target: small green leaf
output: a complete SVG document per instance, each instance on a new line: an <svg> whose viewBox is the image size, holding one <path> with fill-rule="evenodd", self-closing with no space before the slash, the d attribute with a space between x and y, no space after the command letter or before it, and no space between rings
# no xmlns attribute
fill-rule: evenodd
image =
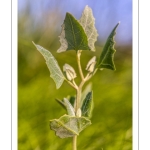
<svg viewBox="0 0 150 150"><path fill-rule="evenodd" d="M55 99L65 110L67 110L68 115L72 116L76 116L75 115L74 109L72 105L68 99L64 98L63 100Z"/></svg>
<svg viewBox="0 0 150 150"><path fill-rule="evenodd" d="M95 51L95 47L94 45L97 40L97 38L98 34L96 29L95 26L95 19L93 15L92 10L90 7L86 6L79 21L83 28L87 36L88 40L88 44L91 50L91 51Z"/></svg>
<svg viewBox="0 0 150 150"><path fill-rule="evenodd" d="M84 100L81 108L82 114L82 116L89 117L89 119L92 115L93 105L93 92L89 92L86 96Z"/></svg>
<svg viewBox="0 0 150 150"><path fill-rule="evenodd" d="M55 99L65 110L66 108L65 104L63 100Z"/></svg>
<svg viewBox="0 0 150 150"><path fill-rule="evenodd" d="M75 102L76 98L73 96L71 96L69 100L72 106L74 107Z"/></svg>
<svg viewBox="0 0 150 150"><path fill-rule="evenodd" d="M64 24L62 26L62 31L60 37L61 46L58 50L57 52L62 52L68 50L90 50L89 46L88 45L88 41L87 36L83 28L79 22L69 13L66 13L66 18L65 16Z"/></svg>
<svg viewBox="0 0 150 150"><path fill-rule="evenodd" d="M116 51L114 48L115 43L114 38L114 37L116 33L116 28L118 27L119 23L114 27L114 28L108 38L104 47L100 56L100 58L98 64L98 68L108 68L106 69L116 70L115 68L114 59L113 61L114 57L114 54Z"/></svg>
<svg viewBox="0 0 150 150"><path fill-rule="evenodd" d="M50 128L55 131L57 136L61 138L65 138L72 137L76 135L80 135L78 134L84 129L91 124L91 121L88 119L84 117L78 117L66 115L63 116L58 119L56 119L50 120Z"/></svg>
<svg viewBox="0 0 150 150"><path fill-rule="evenodd" d="M47 50L41 46L40 45L36 45L33 41L33 43L39 52L42 54L46 61L47 66L50 72L50 77L54 80L56 84L56 88L58 89L62 84L65 78L58 64L58 63L52 54Z"/></svg>
<svg viewBox="0 0 150 150"><path fill-rule="evenodd" d="M73 107L69 101L67 100L69 99L64 98L63 100L67 110L68 114L68 115L73 116L75 116L74 108Z"/></svg>

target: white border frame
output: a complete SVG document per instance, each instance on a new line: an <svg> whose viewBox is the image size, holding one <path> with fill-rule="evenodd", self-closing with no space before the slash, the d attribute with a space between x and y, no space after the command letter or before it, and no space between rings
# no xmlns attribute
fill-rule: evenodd
<svg viewBox="0 0 150 150"><path fill-rule="evenodd" d="M150 63L150 45L149 47L150 41L150 36L149 38L150 32L150 24L149 13L150 15L149 1L143 0L139 0L139 43L139 149L142 150L146 150L150 149L150 143L149 139L150 129L150 90L149 86L150 84L150 73L149 69Z"/></svg>
<svg viewBox="0 0 150 150"><path fill-rule="evenodd" d="M17 64L18 58L18 40L18 36L17 38L18 32L18 2L17 0L13 0L12 5L12 149L10 150L17 150L18 148L18 69L17 71L18 62Z"/></svg>
<svg viewBox="0 0 150 150"><path fill-rule="evenodd" d="M0 34L1 34L0 38L1 44L0 42L1 47L0 52L0 94L0 120L1 118L0 127L0 145L1 149L5 149L8 150L12 148L12 75L11 77L12 71L12 40L12 29L11 27L12 19L11 15L12 3L11 1L0 1L0 16L1 20L0 27Z"/></svg>

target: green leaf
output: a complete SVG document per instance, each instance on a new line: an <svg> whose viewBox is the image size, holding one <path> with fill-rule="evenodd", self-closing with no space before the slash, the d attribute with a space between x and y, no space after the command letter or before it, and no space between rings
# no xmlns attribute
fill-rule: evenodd
<svg viewBox="0 0 150 150"><path fill-rule="evenodd" d="M118 27L119 23L114 27L114 28L108 38L104 47L100 56L100 58L98 64L98 68L105 68L113 70L117 70L115 69L114 58L114 54L116 51L114 48L115 43L114 38L114 37L116 33L116 28Z"/></svg>
<svg viewBox="0 0 150 150"><path fill-rule="evenodd" d="M73 96L71 96L69 100L72 106L74 107L75 102L76 98Z"/></svg>
<svg viewBox="0 0 150 150"><path fill-rule="evenodd" d="M88 119L84 117L78 117L66 115L63 116L58 119L56 119L50 120L50 128L55 131L56 135L61 138L65 138L72 137L76 135L80 135L78 134L84 129L91 124L91 121Z"/></svg>
<svg viewBox="0 0 150 150"><path fill-rule="evenodd" d="M63 100L55 99L65 110L66 108L65 104Z"/></svg>
<svg viewBox="0 0 150 150"><path fill-rule="evenodd" d="M83 28L87 36L88 40L88 44L91 50L91 51L95 51L95 47L94 44L97 40L97 38L98 34L96 29L95 26L95 19L93 15L92 10L90 7L86 6L79 21Z"/></svg>
<svg viewBox="0 0 150 150"><path fill-rule="evenodd" d="M92 115L93 105L93 92L89 92L86 96L84 100L81 108L82 114L82 116L89 117L89 119Z"/></svg>
<svg viewBox="0 0 150 150"><path fill-rule="evenodd" d="M65 16L64 24L62 26L62 31L60 36L60 40L61 46L58 50L57 52L62 52L68 50L90 50L89 46L88 45L88 41L87 36L83 28L79 22L69 13L66 13L66 18Z"/></svg>
<svg viewBox="0 0 150 150"><path fill-rule="evenodd" d="M41 46L40 45L36 45L33 41L33 43L39 52L42 54L46 61L47 66L50 72L50 77L54 80L56 84L56 88L58 89L62 84L65 78L56 60L52 54L47 50Z"/></svg>
<svg viewBox="0 0 150 150"><path fill-rule="evenodd" d="M67 100L69 99L64 98L63 100L67 110L68 114L68 115L73 116L75 116L74 108L73 107L69 101Z"/></svg>
<svg viewBox="0 0 150 150"><path fill-rule="evenodd" d="M68 99L64 98L63 100L55 99L65 110L67 110L68 115L72 116L76 116L75 115L74 109L72 105Z"/></svg>

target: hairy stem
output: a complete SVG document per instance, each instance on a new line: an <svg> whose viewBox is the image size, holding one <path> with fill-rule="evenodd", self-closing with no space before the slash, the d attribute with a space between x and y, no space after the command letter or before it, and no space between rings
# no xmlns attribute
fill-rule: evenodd
<svg viewBox="0 0 150 150"><path fill-rule="evenodd" d="M73 148L71 149L76 150L77 150L77 136L76 134L73 138Z"/></svg>
<svg viewBox="0 0 150 150"><path fill-rule="evenodd" d="M80 75L82 80L84 80L84 77L83 72L81 67L80 60L81 52L83 51L79 50L77 52L77 62Z"/></svg>
<svg viewBox="0 0 150 150"><path fill-rule="evenodd" d="M78 87L74 80L72 82L76 89L78 89Z"/></svg>
<svg viewBox="0 0 150 150"><path fill-rule="evenodd" d="M76 90L76 99L75 110L75 114L77 114L77 110L80 108L81 94L82 88L82 84L80 84L80 85ZM73 150L77 150L77 136L74 136L73 139ZM82 82L81 81L81 83L82 83Z"/></svg>
<svg viewBox="0 0 150 150"><path fill-rule="evenodd" d="M75 113L77 113L77 109L78 110L80 106L81 93L82 87L81 89L80 85L76 91L76 102L75 109Z"/></svg>
<svg viewBox="0 0 150 150"><path fill-rule="evenodd" d="M78 51L77 54L77 61L79 72L80 75L82 80L78 88L76 85L77 89L76 87L76 98L75 111L75 115L80 107L81 96L82 88L85 82L84 76L83 73L81 66L80 60L81 52L82 51ZM73 139L73 150L77 150L77 136L74 136Z"/></svg>
<svg viewBox="0 0 150 150"><path fill-rule="evenodd" d="M80 61L81 52L83 51L79 50L77 52L77 62L80 76L82 80L81 81L80 85L78 87L74 81L73 79L73 86L76 90L76 98L75 105L74 107L76 116L77 116L77 112L80 107L81 96L82 88L86 81L88 81L93 75L92 76L89 72L86 76L87 77L84 77ZM74 136L73 139L73 150L77 150L77 136ZM69 82L70 86L72 83L70 84ZM96 69L95 71L97 71Z"/></svg>
<svg viewBox="0 0 150 150"><path fill-rule="evenodd" d="M76 84L74 83L76 82L73 83L69 81L66 79L65 80L66 82L75 89L77 89L78 88Z"/></svg>

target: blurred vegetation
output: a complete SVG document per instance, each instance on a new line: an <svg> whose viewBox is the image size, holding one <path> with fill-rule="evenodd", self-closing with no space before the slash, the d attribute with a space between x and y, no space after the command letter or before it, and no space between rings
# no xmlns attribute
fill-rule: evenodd
<svg viewBox="0 0 150 150"><path fill-rule="evenodd" d="M43 57L36 49L33 45L32 41L51 51L61 67L66 63L70 64L72 66L77 70L77 66L74 51L69 51L64 53L58 54L56 52L60 45L58 35L59 37L62 22L59 21L63 19L59 13L53 12L46 12L43 19L46 21L42 24L36 24L35 19L30 14L30 10L26 10L26 13L24 13L18 17L18 150L71 150L72 138L62 139L55 136L54 132L49 129L49 120L59 117L66 113L56 102L55 98L61 99L69 95L74 95L75 91L65 82L59 90L56 90L55 84L51 78ZM106 70L100 71L90 80L93 83L94 109L92 120L92 125L83 131L78 138L78 150L132 150L132 54L132 45L125 45L117 43L115 47L117 51L115 55L115 59L116 71ZM83 51L81 58L83 68L85 68L88 61L91 57L95 55L99 58L104 43L100 45L99 41L95 43L97 51L94 53L90 51ZM53 22L49 22L51 17L53 18ZM59 29L55 27L59 25Z"/></svg>

